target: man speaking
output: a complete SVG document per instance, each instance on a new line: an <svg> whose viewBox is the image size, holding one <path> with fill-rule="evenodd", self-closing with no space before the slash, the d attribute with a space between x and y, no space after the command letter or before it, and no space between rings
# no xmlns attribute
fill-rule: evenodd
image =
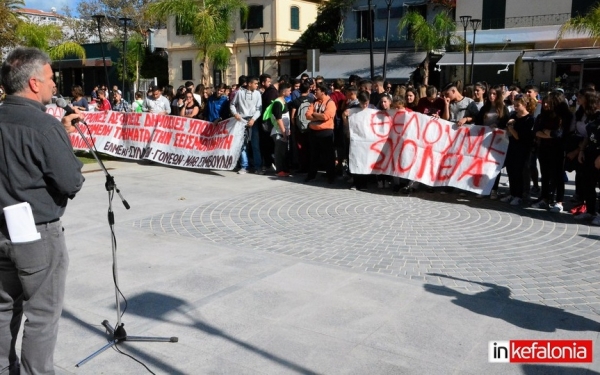
<svg viewBox="0 0 600 375"><path fill-rule="evenodd" d="M31 206L35 228L42 238L24 242L11 237L7 228L7 215L0 213L0 374L8 369L10 374L54 374L53 355L57 339L58 323L62 310L67 269L69 260L62 225L60 219L64 212L68 201L81 189L84 179L81 173L82 164L74 155L66 132L77 131L70 123L80 114L71 114L60 121L45 113L45 104L50 104L55 86L49 57L39 50L31 48L17 48L9 54L1 68L1 82L7 96L0 110L0 205L4 208L26 202ZM20 365L15 348L18 333L23 315L27 318L24 325Z"/></svg>

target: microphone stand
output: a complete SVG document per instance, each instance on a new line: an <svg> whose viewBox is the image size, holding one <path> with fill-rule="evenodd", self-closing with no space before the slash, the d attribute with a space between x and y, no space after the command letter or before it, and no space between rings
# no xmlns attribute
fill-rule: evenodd
<svg viewBox="0 0 600 375"><path fill-rule="evenodd" d="M109 200L108 215L108 221L112 238L113 273L115 288L117 323L114 329L106 319L101 324L105 327L109 337L108 343L78 363L77 362L76 367L80 367L104 351L122 341L161 342L178 342L178 337L153 337L133 336L127 335L124 325L121 321L121 311L119 295L121 292L119 288L118 276L117 259L116 253L117 249L114 228L114 213L112 209L112 200L116 191L126 209L131 209L128 203L123 197L114 180L114 178L108 171L103 163L94 150L94 146L86 137L78 125L74 122L73 126L75 127L82 138L106 177L105 187L108 193Z"/></svg>

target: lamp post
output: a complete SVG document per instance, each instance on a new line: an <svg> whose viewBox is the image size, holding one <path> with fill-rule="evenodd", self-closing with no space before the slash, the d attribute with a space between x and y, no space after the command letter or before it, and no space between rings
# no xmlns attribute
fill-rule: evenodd
<svg viewBox="0 0 600 375"><path fill-rule="evenodd" d="M384 53L383 72L383 76L384 82L386 79L387 66L388 48L389 26L391 14L391 7L394 0L384 0L386 1L387 9L387 20L386 27L385 46Z"/></svg>
<svg viewBox="0 0 600 375"><path fill-rule="evenodd" d="M470 22L473 32L472 56L471 63L471 75L470 80L472 84L474 80L474 66L475 46L475 42L476 32L481 23L481 19L471 19Z"/></svg>
<svg viewBox="0 0 600 375"><path fill-rule="evenodd" d="M126 85L127 68L126 64L127 42L127 25L131 18L126 17L122 17L118 19L123 22L124 31L123 52L123 59L122 86L123 94L124 92L123 99L128 98L128 94L127 96L125 96L126 90L125 83Z"/></svg>
<svg viewBox="0 0 600 375"><path fill-rule="evenodd" d="M467 83L467 39L466 34L469 23L472 17L470 16L461 16L459 17L464 29L464 54L463 75L463 88Z"/></svg>
<svg viewBox="0 0 600 375"><path fill-rule="evenodd" d="M371 13L372 7L372 0L368 0L368 15L369 21L368 25L369 29L369 39L370 61L370 75L371 81L374 77L374 73L373 46L373 26L372 11Z"/></svg>
<svg viewBox="0 0 600 375"><path fill-rule="evenodd" d="M140 68L141 54L142 50L143 42L139 41L137 42L138 48L138 59L136 69L136 87L134 91L139 91L140 83Z"/></svg>
<svg viewBox="0 0 600 375"><path fill-rule="evenodd" d="M262 72L264 75L265 71L265 63L266 45L266 39L269 34L269 32L260 32L260 34L263 40L263 51L262 68Z"/></svg>
<svg viewBox="0 0 600 375"><path fill-rule="evenodd" d="M249 72L248 76L251 76L252 74L253 68L251 51L250 40L253 33L253 31L251 30L245 30L243 31L246 36L247 41L248 45L249 55Z"/></svg>
<svg viewBox="0 0 600 375"><path fill-rule="evenodd" d="M106 84L107 87L110 87L109 82L108 73L107 69L105 53L102 39L101 26L102 21L104 20L105 16L100 14L98 14L91 16L96 20L97 26L99 39L102 53L103 65L105 74Z"/></svg>

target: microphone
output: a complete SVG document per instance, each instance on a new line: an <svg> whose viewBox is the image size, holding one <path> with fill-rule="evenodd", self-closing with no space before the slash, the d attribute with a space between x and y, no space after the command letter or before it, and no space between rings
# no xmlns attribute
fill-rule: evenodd
<svg viewBox="0 0 600 375"><path fill-rule="evenodd" d="M76 113L73 109L67 102L64 98L59 98L57 99L56 100L56 106L62 108L65 112L65 116L67 116ZM82 122L82 123L87 125L84 120L77 118L79 119L74 119L71 121L73 126L74 125L78 122Z"/></svg>

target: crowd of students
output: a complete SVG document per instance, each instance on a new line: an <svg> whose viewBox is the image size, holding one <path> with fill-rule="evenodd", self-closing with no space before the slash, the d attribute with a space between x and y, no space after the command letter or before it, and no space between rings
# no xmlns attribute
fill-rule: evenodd
<svg viewBox="0 0 600 375"><path fill-rule="evenodd" d="M138 107L124 106L130 110L148 111L204 119L212 122L233 116L246 123L245 139L237 174L251 173L262 174L273 172L280 177L288 177L291 173L306 174L305 182L316 179L318 170L324 170L328 182L333 183L339 175L345 174L354 189L363 190L376 183L379 188L390 186L394 192L412 193L419 188L417 183L384 176L360 176L347 169L350 149L348 118L352 108L414 111L453 122L458 126L480 125L507 130L509 145L504 164L509 182L509 195L498 195L499 175L488 198L497 199L515 206L527 205L552 212L562 212L564 208L566 171L575 172L575 194L572 198L574 218L589 221L594 225L600 225L600 217L597 213L597 187L600 174L600 96L593 85L587 85L578 92L575 112L571 109L561 89L542 92L532 84L522 89L516 86L490 85L484 81L464 86L460 82L450 83L440 90L434 86L408 85L392 85L379 76L370 81L351 75L348 82L339 79L327 84L322 77L311 78L304 73L299 80L283 76L273 83L268 73L257 77L240 76L237 86L229 87L221 84L213 89L187 82L176 90L171 85L162 90L152 86L147 96L137 93ZM81 98L82 92L73 89L74 102ZM157 111L154 102L162 99L164 104ZM116 100L122 101L119 91L114 91ZM449 193L450 189L441 189L440 194Z"/></svg>

